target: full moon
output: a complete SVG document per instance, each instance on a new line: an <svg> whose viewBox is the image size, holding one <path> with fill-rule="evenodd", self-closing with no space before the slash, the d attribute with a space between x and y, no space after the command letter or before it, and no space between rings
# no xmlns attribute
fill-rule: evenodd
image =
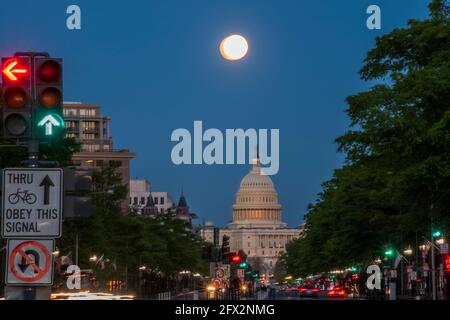
<svg viewBox="0 0 450 320"><path fill-rule="evenodd" d="M247 41L244 37L234 34L236 35L231 35L227 37L221 42L220 47L220 52L223 57L228 60L233 61L239 60L245 57L248 51L248 45Z"/></svg>

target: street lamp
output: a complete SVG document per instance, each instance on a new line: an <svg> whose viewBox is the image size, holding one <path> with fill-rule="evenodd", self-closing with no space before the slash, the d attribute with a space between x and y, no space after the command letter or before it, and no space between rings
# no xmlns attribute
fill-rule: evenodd
<svg viewBox="0 0 450 320"><path fill-rule="evenodd" d="M410 248L405 249L403 253L405 254L403 255L410 256L413 254L413 250L409 247Z"/></svg>
<svg viewBox="0 0 450 320"><path fill-rule="evenodd" d="M427 246L424 244L422 245L420 245L419 248L421 251L426 251L427 250Z"/></svg>
<svg viewBox="0 0 450 320"><path fill-rule="evenodd" d="M147 267L145 266L140 266L139 269L141 271L145 271Z"/></svg>
<svg viewBox="0 0 450 320"><path fill-rule="evenodd" d="M92 263L93 262L97 261L97 259L98 259L96 255L91 256L89 259Z"/></svg>
<svg viewBox="0 0 450 320"><path fill-rule="evenodd" d="M439 238L441 239L436 240L436 244L441 245L445 243L445 239L443 238Z"/></svg>

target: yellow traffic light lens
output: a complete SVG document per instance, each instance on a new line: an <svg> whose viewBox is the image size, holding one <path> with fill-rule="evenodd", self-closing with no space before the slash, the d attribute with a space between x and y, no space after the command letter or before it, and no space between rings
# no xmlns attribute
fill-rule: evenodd
<svg viewBox="0 0 450 320"><path fill-rule="evenodd" d="M40 101L41 105L47 108L53 108L59 106L61 103L61 92L57 89L52 87L48 87L50 88L46 88L41 94L40 97Z"/></svg>
<svg viewBox="0 0 450 320"><path fill-rule="evenodd" d="M7 89L4 96L5 102L7 107L15 109L19 109L24 107L26 105L27 101L27 95L25 91L21 88L19 87L12 87Z"/></svg>
<svg viewBox="0 0 450 320"><path fill-rule="evenodd" d="M22 115L13 113L8 116L5 120L5 128L11 135L18 136L23 135L27 129L27 122L26 120Z"/></svg>

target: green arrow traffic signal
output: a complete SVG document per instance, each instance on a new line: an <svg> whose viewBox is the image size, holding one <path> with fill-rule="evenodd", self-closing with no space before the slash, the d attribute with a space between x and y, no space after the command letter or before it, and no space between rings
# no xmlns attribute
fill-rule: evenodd
<svg viewBox="0 0 450 320"><path fill-rule="evenodd" d="M38 127L44 127L45 129L45 136L51 136L57 133L58 131L64 127L64 120L57 114L48 114L43 117L37 124Z"/></svg>
<svg viewBox="0 0 450 320"><path fill-rule="evenodd" d="M442 236L442 232L439 230L435 230L432 232L432 236L433 238L437 238L441 236Z"/></svg>

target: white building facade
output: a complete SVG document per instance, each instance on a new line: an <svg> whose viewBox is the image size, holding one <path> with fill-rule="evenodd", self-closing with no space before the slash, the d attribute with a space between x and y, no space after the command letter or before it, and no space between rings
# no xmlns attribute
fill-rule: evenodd
<svg viewBox="0 0 450 320"><path fill-rule="evenodd" d="M147 180L143 179L130 179L129 197L129 201L130 209L134 210L141 214L143 209L147 206L150 201L150 204L152 200L151 189L151 185Z"/></svg>
<svg viewBox="0 0 450 320"><path fill-rule="evenodd" d="M219 244L220 246L224 235L230 236L230 252L236 252L243 251L248 257L248 262L259 265L260 271L268 275L272 274L276 263L279 257L286 249L286 244L290 241L299 236L302 231L302 228L288 228L287 224L281 221L281 206L278 202L278 194L270 177L261 174L261 169L259 161L257 159L250 172L242 179L233 208L232 222L226 228L220 229ZM212 242L214 229L210 224L201 230L200 234L205 241Z"/></svg>
<svg viewBox="0 0 450 320"><path fill-rule="evenodd" d="M152 192L153 201L154 205L158 210L158 212L162 213L167 212L167 210L175 207L175 204L170 195L168 192Z"/></svg>

